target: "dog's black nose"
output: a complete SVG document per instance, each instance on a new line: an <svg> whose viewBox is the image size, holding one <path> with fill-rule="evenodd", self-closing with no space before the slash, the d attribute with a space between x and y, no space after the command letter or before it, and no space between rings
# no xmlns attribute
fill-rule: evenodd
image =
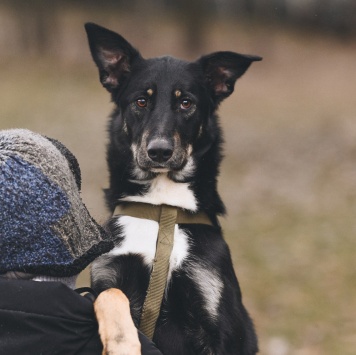
<svg viewBox="0 0 356 355"><path fill-rule="evenodd" d="M170 159L173 153L173 146L168 140L162 139L155 139L150 142L147 147L147 151L148 155L152 161L160 163L164 163Z"/></svg>

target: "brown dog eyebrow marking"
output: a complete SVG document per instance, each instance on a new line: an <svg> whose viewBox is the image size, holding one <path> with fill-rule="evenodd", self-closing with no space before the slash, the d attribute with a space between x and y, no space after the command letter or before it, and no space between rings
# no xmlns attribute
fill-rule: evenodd
<svg viewBox="0 0 356 355"><path fill-rule="evenodd" d="M179 98L181 96L182 92L180 90L176 90L175 93L176 98Z"/></svg>
<svg viewBox="0 0 356 355"><path fill-rule="evenodd" d="M148 89L147 92L148 95L151 96L153 95L153 89Z"/></svg>

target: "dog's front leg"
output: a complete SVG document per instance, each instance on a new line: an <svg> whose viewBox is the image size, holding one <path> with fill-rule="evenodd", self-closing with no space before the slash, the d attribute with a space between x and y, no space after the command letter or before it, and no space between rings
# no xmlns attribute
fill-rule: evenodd
<svg viewBox="0 0 356 355"><path fill-rule="evenodd" d="M100 294L94 303L94 308L97 320L98 320L100 337L103 345L103 355L141 355L141 346L138 337L137 329L135 327L130 312L129 302L126 296L118 289L111 288L101 293Z"/></svg>

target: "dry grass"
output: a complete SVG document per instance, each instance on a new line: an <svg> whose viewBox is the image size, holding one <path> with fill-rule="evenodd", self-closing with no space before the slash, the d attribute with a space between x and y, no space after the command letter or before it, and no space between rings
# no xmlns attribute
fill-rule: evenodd
<svg viewBox="0 0 356 355"><path fill-rule="evenodd" d="M235 101L229 101L222 110L227 146L221 186L230 214L225 223L227 238L233 250L235 262L246 300L249 305L261 335L262 354L353 354L356 347L356 281L355 237L356 149L356 102L354 95L356 88L356 72L351 69L356 57L356 48L319 38L303 38L297 35L278 33L265 36L265 62L255 66L243 79Z"/></svg>
<svg viewBox="0 0 356 355"><path fill-rule="evenodd" d="M264 56L264 61L253 65L248 73L240 81L233 96L222 105L221 114L226 139L225 160L220 181L220 190L230 213L223 222L246 303L255 322L261 340L261 355L285 355L354 354L356 347L356 259L354 255L356 244L355 232L356 192L356 99L355 45L339 43L330 39L303 34L284 33L265 28L236 28L230 24L219 28L212 27L206 51L229 49ZM87 49L79 55L81 63L63 64L53 58L37 61L20 58L0 64L0 128L26 127L60 139L75 153L81 164L83 175L83 198L93 215L101 222L106 218L101 189L106 186L107 176L105 162L106 120L111 108L108 96L97 81L97 75L88 53ZM153 37L154 23L144 23L142 31L147 34L142 38L138 32L129 32L128 38L143 48L143 53L148 56L168 52L178 54L180 46L170 40L173 34L178 42L180 37L172 26L162 22L159 41ZM70 23L76 31L83 31L74 15ZM122 34L129 28L129 21L124 18ZM84 32L76 40L85 43ZM73 58L77 58L76 49L71 49ZM121 26L107 25L119 30Z"/></svg>

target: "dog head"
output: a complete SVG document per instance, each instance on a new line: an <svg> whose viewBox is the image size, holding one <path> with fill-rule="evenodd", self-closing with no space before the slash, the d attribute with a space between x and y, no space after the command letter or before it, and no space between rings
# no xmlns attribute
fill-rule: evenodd
<svg viewBox="0 0 356 355"><path fill-rule="evenodd" d="M184 181L192 174L196 161L208 150L214 139L214 128L217 124L214 112L222 100L233 93L236 80L243 75L253 61L260 61L261 57L238 54L231 52L218 52L207 55L194 62L188 62L169 57L146 59L119 34L89 22L85 25L93 58L99 70L101 84L112 94L112 99L118 107L116 117L116 131L118 136L129 144L133 160L132 174L134 179L143 180L161 173L167 173L172 180Z"/></svg>

